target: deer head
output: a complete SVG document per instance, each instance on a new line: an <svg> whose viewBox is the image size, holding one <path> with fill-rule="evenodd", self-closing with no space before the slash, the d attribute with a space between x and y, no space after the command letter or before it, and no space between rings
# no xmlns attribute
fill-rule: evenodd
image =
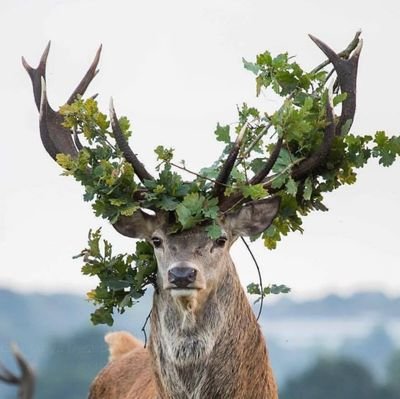
<svg viewBox="0 0 400 399"><path fill-rule="evenodd" d="M175 234L168 234L169 225L168 220L168 215L164 213L151 214L140 211L129 218L125 217L113 225L121 234L134 238L144 238L153 244L158 266L157 283L158 289L169 292L174 298L183 298L188 305L192 307L194 303L203 303L205 298L220 285L226 274L233 272L229 252L231 246L239 236L253 236L262 232L269 226L278 211L280 201L279 197L272 197L261 201L248 203L238 210L220 218L220 225L223 233L216 241L209 238L204 226L198 226L193 229Z"/></svg>

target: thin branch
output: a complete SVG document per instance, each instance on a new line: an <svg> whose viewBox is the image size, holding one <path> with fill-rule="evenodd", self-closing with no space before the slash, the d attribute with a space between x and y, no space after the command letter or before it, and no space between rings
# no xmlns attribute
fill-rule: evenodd
<svg viewBox="0 0 400 399"><path fill-rule="evenodd" d="M146 327L150 318L152 313L152 309L151 309L145 320L145 321L141 329L142 332L144 336L144 348L148 347L147 346L147 338Z"/></svg>
<svg viewBox="0 0 400 399"><path fill-rule="evenodd" d="M261 315L263 307L264 295L263 283L260 268L256 259L248 244L244 238L245 237L240 236L241 239L244 244L245 245L253 260L257 270L259 280L259 284L261 293L260 305L257 317L257 321L258 321Z"/></svg>
<svg viewBox="0 0 400 399"><path fill-rule="evenodd" d="M243 159L248 157L250 153L257 144L261 139L268 131L272 125L271 121L270 123L268 123L254 139L247 149L244 152L240 157L240 159Z"/></svg>
<svg viewBox="0 0 400 399"><path fill-rule="evenodd" d="M201 179L209 181L215 184L217 184L217 182L216 180L199 174L193 171L188 169L184 166L181 166L172 162L168 162L170 165L174 167L184 171L193 175ZM228 188L231 188L231 186L226 184L218 183Z"/></svg>
<svg viewBox="0 0 400 399"><path fill-rule="evenodd" d="M305 157L302 157L295 160L281 171L275 175L271 176L271 178L266 181L265 180L265 185L266 185L270 186L272 182L273 182L288 171L292 169L295 166L306 159Z"/></svg>

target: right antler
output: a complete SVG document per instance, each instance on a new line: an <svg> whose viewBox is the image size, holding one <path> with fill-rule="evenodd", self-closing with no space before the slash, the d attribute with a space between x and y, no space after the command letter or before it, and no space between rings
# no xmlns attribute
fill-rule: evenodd
<svg viewBox="0 0 400 399"><path fill-rule="evenodd" d="M19 367L21 374L19 377L12 373L0 363L0 381L13 385L19 386L18 397L20 399L31 399L33 398L35 383L35 376L33 371L28 362L26 361L16 345L14 344L12 347L12 351Z"/></svg>
<svg viewBox="0 0 400 399"><path fill-rule="evenodd" d="M318 149L306 159L292 168L291 177L295 180L299 181L304 179L322 165L329 153L335 136L346 134L349 130L353 122L356 108L356 90L358 63L360 54L362 49L362 39L359 38L361 32L358 32L349 47L353 49L351 56L345 51L338 54L323 42L311 35L309 36L325 54L329 58L327 63L332 63L337 75L337 80L342 93L347 93L347 97L342 104L342 111L337 123L335 119L334 111L329 98L326 106L326 119L327 123L324 132L323 139ZM270 186L274 176L268 176L278 158L283 142L284 138L280 137L277 141L269 159L265 163L264 167L248 181L251 185L263 183L264 188L272 194L275 190ZM245 199L242 194L233 194L227 197L223 195L229 176L225 174L223 179L217 179L215 184L214 191L218 193L220 200L220 207L222 211L226 211L239 204ZM222 167L222 170L227 169L227 164L231 171L239 152L235 145Z"/></svg>
<svg viewBox="0 0 400 399"><path fill-rule="evenodd" d="M60 113L53 110L49 104L47 97L46 84L46 65L50 47L50 41L42 54L39 64L37 68L32 68L22 56L22 62L31 79L32 83L35 102L39 112L40 130L41 139L46 150L53 159L56 159L56 155L60 153L67 154L75 158L82 147L76 134L63 126L63 118ZM153 180L152 176L148 173L143 165L130 148L120 128L113 106L109 108L111 113L110 117L113 131L117 143L127 161L131 163L135 173L142 182L146 179ZM66 102L70 104L79 96L83 95L91 82L98 72L97 68L99 61L102 47L100 46L91 65L83 78Z"/></svg>

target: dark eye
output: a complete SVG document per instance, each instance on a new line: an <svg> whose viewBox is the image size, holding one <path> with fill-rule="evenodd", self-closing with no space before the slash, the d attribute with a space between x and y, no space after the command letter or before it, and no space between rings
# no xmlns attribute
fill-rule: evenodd
<svg viewBox="0 0 400 399"><path fill-rule="evenodd" d="M152 237L152 239L151 240L155 248L159 248L162 244L162 239L158 237Z"/></svg>
<svg viewBox="0 0 400 399"><path fill-rule="evenodd" d="M216 246L220 247L224 247L225 243L226 243L227 239L226 237L219 237L219 238L215 240L215 242Z"/></svg>

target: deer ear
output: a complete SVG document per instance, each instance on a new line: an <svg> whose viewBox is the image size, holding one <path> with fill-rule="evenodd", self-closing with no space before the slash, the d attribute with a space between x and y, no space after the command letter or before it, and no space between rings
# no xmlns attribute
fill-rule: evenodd
<svg viewBox="0 0 400 399"><path fill-rule="evenodd" d="M142 211L141 208L131 216L120 216L118 220L112 226L121 234L128 237L135 238L149 238L154 231L161 223L159 218L156 214L152 215Z"/></svg>
<svg viewBox="0 0 400 399"><path fill-rule="evenodd" d="M225 228L233 234L235 235L252 236L260 233L269 227L278 212L280 204L280 196L275 196L262 200L251 202L245 205L237 211L227 215L223 223Z"/></svg>

